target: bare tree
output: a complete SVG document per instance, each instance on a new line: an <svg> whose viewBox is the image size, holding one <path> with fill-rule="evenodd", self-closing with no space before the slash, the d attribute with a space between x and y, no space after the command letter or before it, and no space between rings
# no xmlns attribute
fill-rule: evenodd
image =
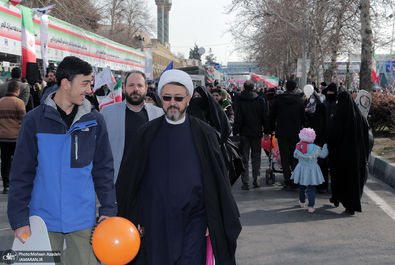
<svg viewBox="0 0 395 265"><path fill-rule="evenodd" d="M128 36L133 36L138 31L144 31L148 33L152 33L154 26L149 13L148 12L148 8L146 2L143 0L126 0L126 8L124 16L125 17L125 21L127 25L127 30Z"/></svg>
<svg viewBox="0 0 395 265"><path fill-rule="evenodd" d="M372 79L372 34L370 14L370 0L361 0L361 5L360 9L361 13L361 34L362 40L361 57L360 80L360 88L366 90L372 90L373 86Z"/></svg>
<svg viewBox="0 0 395 265"><path fill-rule="evenodd" d="M55 3L55 7L50 14L50 15L90 31L95 31L99 26L98 22L101 20L98 10L95 6L90 0L86 1L72 0L33 0L29 1L26 1L25 5L31 8L44 7Z"/></svg>
<svg viewBox="0 0 395 265"><path fill-rule="evenodd" d="M125 17L126 4L126 0L104 0L103 3L103 8L104 12L103 21L107 24L109 25L109 34L108 34L111 39L113 38L115 34L119 33L120 30L118 26L122 23Z"/></svg>
<svg viewBox="0 0 395 265"><path fill-rule="evenodd" d="M268 73L276 74L282 78L288 78L293 74L296 67L296 60L302 57L302 52L307 51L307 57L311 59L310 76L311 80L319 81L320 71L324 69L324 62L331 61L330 66L326 73L327 81L336 81L336 67L338 58L340 54L346 55L355 52L361 44L359 6L362 0L342 0L332 1L310 0L233 0L227 12L236 12L238 19L232 26L230 30L237 41L238 49L243 50L247 58L254 61ZM372 0L380 6L391 0Z"/></svg>
<svg viewBox="0 0 395 265"><path fill-rule="evenodd" d="M103 28L99 33L117 42L136 48L140 48L140 41L147 37L153 32L154 24L151 18L145 0L105 0L102 5L105 15L102 22L109 26Z"/></svg>

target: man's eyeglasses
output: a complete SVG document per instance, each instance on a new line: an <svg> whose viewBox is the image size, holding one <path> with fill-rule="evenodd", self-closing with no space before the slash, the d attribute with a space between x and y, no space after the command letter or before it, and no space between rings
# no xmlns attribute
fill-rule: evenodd
<svg viewBox="0 0 395 265"><path fill-rule="evenodd" d="M162 96L163 101L167 101L168 102L172 100L173 97L175 101L177 102L181 102L188 96L181 97L183 96L173 96L175 97L169 96Z"/></svg>

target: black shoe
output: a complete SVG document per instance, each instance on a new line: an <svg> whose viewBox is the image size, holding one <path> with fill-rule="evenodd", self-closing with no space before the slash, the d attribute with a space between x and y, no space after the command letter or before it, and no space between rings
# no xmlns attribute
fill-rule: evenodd
<svg viewBox="0 0 395 265"><path fill-rule="evenodd" d="M335 207L338 207L339 205L339 201L336 200L332 198L330 198L329 201L334 204Z"/></svg>
<svg viewBox="0 0 395 265"><path fill-rule="evenodd" d="M355 211L354 210L346 209L345 212L346 214L353 215L355 214Z"/></svg>
<svg viewBox="0 0 395 265"><path fill-rule="evenodd" d="M253 185L254 188L258 188L261 186L256 182L254 182Z"/></svg>
<svg viewBox="0 0 395 265"><path fill-rule="evenodd" d="M243 184L241 188L241 190L249 190L249 185L247 184Z"/></svg>
<svg viewBox="0 0 395 265"><path fill-rule="evenodd" d="M3 193L4 194L8 194L8 187L4 187L2 194Z"/></svg>
<svg viewBox="0 0 395 265"><path fill-rule="evenodd" d="M282 190L287 191L292 191L292 189L290 185L284 185L282 189Z"/></svg>

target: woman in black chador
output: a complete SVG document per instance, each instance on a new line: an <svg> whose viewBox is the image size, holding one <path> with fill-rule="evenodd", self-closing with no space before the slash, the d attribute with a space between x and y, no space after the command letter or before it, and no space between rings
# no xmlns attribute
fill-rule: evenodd
<svg viewBox="0 0 395 265"><path fill-rule="evenodd" d="M187 109L187 113L200 119L207 123L217 131L218 137L218 141L220 144L221 148L229 175L230 182L233 185L244 170L244 167L237 147L230 137L232 129L229 121L225 113L222 108L210 93L204 88L199 86L194 89L194 94Z"/></svg>
<svg viewBox="0 0 395 265"><path fill-rule="evenodd" d="M369 152L369 148L368 125L366 120L361 114L351 95L347 92L342 92L338 95L338 99L336 111L328 139L329 157L329 164L331 175L331 179L332 195L331 202L338 206L340 201L346 209L346 213L353 214L357 211L361 213L361 205L360 201L363 191L363 187L367 179L366 164L368 160Z"/></svg>

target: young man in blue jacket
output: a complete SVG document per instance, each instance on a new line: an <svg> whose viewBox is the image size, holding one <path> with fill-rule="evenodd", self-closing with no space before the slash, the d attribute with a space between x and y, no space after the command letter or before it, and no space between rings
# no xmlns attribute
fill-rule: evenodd
<svg viewBox="0 0 395 265"><path fill-rule="evenodd" d="M63 258L65 264L99 264L93 252L89 242L91 230L96 222L96 195L100 202L99 215L99 220L116 215L116 199L113 181L113 159L105 123L102 115L97 112L85 98L86 94L91 93L92 68L90 64L76 57L70 56L64 58L58 67L56 74L58 89L47 96L41 105L30 112L24 117L19 134L10 177L10 186L8 204L8 213L9 221L16 237L24 243L22 236L25 232L30 236L29 216L38 215L43 219L47 226L52 249L56 251L62 251L64 239L68 248Z"/></svg>

